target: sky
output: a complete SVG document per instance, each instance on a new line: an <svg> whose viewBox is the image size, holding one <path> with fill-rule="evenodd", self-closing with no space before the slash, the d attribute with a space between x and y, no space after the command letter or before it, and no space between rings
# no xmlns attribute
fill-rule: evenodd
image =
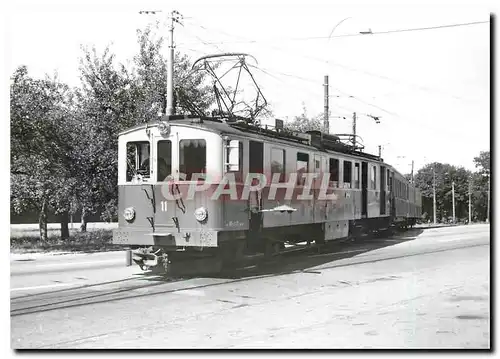
<svg viewBox="0 0 500 359"><path fill-rule="evenodd" d="M19 65L27 65L30 75L37 77L56 73L61 80L73 86L79 86L78 69L82 46L95 46L100 52L109 44L118 61L128 65L138 49L135 30L144 28L151 22L160 21L159 32L167 36L167 16L170 11L177 10L184 16L183 26L176 25L174 36L176 50L185 53L194 60L203 55L225 52L243 52L253 55L258 62L252 71L276 118L291 120L305 109L310 117L322 113L324 104L323 86L324 76L329 75L330 133L351 133L353 111L358 114L357 133L363 140L366 152L377 154L381 144L383 159L405 173L410 173L412 160L416 170L431 162L444 162L474 170L473 158L481 151L490 151L490 23L422 30L383 33L391 31L490 21L490 12L495 10L486 2L403 1L393 2L340 1L320 2L198 2L185 0L156 2L80 1L18 1L9 6L6 17L5 55L7 78ZM139 10L162 10L155 15L139 15ZM380 116L380 125L367 115ZM359 34L371 30L371 35Z"/></svg>

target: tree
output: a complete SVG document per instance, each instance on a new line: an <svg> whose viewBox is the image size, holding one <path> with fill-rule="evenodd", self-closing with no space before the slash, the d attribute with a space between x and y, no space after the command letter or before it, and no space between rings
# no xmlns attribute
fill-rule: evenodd
<svg viewBox="0 0 500 359"><path fill-rule="evenodd" d="M86 231L87 219L90 214L95 213L106 207L109 202L115 203L117 195L117 136L120 131L145 119L137 115L140 104L136 100L140 95L135 84L134 79L124 66L116 63L114 56L107 47L102 54L98 55L95 48L89 49L83 48L84 55L81 59L80 64L82 87L76 91L77 117L80 125L73 134L75 138L75 168L78 173L78 182L77 201L82 213L80 231Z"/></svg>
<svg viewBox="0 0 500 359"><path fill-rule="evenodd" d="M71 122L71 97L67 86L59 82L57 78L51 79L37 80L30 77L26 66L20 66L14 73L11 79L10 106L11 128L11 205L13 210L19 214L27 210L35 210L39 212L39 224L41 240L47 241L47 217L49 211L62 215L69 209L68 199L73 191L75 181L70 170L71 166L71 144L67 139L66 134ZM67 238L69 234L62 225L62 238Z"/></svg>
<svg viewBox="0 0 500 359"><path fill-rule="evenodd" d="M452 190L452 182L454 182L455 192L455 212L456 218L466 218L468 213L468 188L470 172L462 167L456 167L448 164L436 163L432 163L419 170L414 177L415 185L421 192L423 198L422 205L422 213L433 213L433 193L434 173L435 171L436 203L436 215L439 220L443 220L452 216L453 197Z"/></svg>
<svg viewBox="0 0 500 359"><path fill-rule="evenodd" d="M475 167L479 169L479 173L481 174L490 173L490 151L481 151L479 155L480 156L475 157L474 159Z"/></svg>
<svg viewBox="0 0 500 359"><path fill-rule="evenodd" d="M137 30L137 38L140 52L134 57L134 85L136 89L138 108L137 114L148 121L156 120L158 115L166 113L167 81L167 62L162 53L164 42L163 36L158 36L155 32L159 26L150 26L143 30ZM206 72L199 71L191 72L192 63L186 55L176 52L174 60L174 106L177 114L191 114L193 107L206 114L214 100L211 86L205 84Z"/></svg>
<svg viewBox="0 0 500 359"><path fill-rule="evenodd" d="M82 87L76 94L79 121L80 125L76 133L79 138L75 153L77 170L80 175L77 196L82 213L81 231L85 231L88 214L100 212L102 219L108 220L116 216L117 198L117 175L118 135L122 130L137 124L157 120L166 109L166 62L161 53L164 38L155 39L151 27L143 31L138 30L139 53L134 58L134 66L130 69L118 63L108 46L101 55L94 49L83 48L83 54L80 65ZM176 87L182 91L183 95L177 103L179 112L185 114L194 103L201 111L206 111L211 103L209 88L203 85L205 73L190 74L191 65L188 58L177 53L174 71Z"/></svg>
<svg viewBox="0 0 500 359"><path fill-rule="evenodd" d="M300 132L304 133L308 131L312 131L314 130L319 131L323 131L324 127L321 119L323 115L321 114L315 117L308 117L306 108L303 103L303 112L299 116L295 116L293 120L289 123L285 123L285 129L292 131Z"/></svg>
<svg viewBox="0 0 500 359"><path fill-rule="evenodd" d="M490 183L489 185L491 171L490 166L491 165L490 158L490 151L481 151L479 156L475 157L474 160L475 165L478 170L472 177L472 182L471 187L473 200L472 200L475 212L479 220L485 220L489 217L487 212L488 210L488 197L490 190ZM490 206L490 213L491 211L491 204Z"/></svg>

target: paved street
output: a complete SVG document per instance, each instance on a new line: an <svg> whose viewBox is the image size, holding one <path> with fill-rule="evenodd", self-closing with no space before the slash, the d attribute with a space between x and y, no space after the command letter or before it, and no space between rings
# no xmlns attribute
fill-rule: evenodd
<svg viewBox="0 0 500 359"><path fill-rule="evenodd" d="M123 252L75 255L11 255L11 344L13 348L490 348L490 225L467 226L413 230L391 238L341 244L335 253L310 253L283 258L279 264L254 269L231 278L198 278L182 280L168 280L155 276L144 275L137 267L125 267Z"/></svg>

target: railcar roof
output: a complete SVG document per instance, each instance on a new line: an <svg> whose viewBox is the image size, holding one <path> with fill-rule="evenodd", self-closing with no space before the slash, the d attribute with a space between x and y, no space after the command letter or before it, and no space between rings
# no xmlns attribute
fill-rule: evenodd
<svg viewBox="0 0 500 359"><path fill-rule="evenodd" d="M210 117L205 118L201 117L202 122L196 123L192 121L200 118L200 117L176 115L174 116L170 116L171 123L175 125L186 127L197 128L224 135L234 135L263 141L267 141L271 140L277 143L326 153L344 155L349 157L353 157L366 160L373 162L383 163L386 167L390 169L406 180L403 175L396 170L393 166L380 160L365 157L363 154L351 153L346 154L341 152L330 150L322 150L312 145L303 143L290 141L284 138L274 137L267 133L259 133L246 131L242 128L235 127L219 120L215 120ZM157 127L159 123L158 121L151 122L140 124L123 131L119 134L120 136L138 130L153 127Z"/></svg>

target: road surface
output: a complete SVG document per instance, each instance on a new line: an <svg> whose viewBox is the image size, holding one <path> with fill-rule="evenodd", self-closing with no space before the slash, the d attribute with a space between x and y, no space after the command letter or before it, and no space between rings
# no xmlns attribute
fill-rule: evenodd
<svg viewBox="0 0 500 359"><path fill-rule="evenodd" d="M232 277L209 277L180 280L167 280L157 276L145 275L136 267L124 267L124 254L120 252L82 255L39 256L11 256L11 346L16 349L27 348L475 348L490 348L490 254L488 225L464 226L410 231L395 237L339 245L335 253L311 253L285 257L277 264L250 269Z"/></svg>

